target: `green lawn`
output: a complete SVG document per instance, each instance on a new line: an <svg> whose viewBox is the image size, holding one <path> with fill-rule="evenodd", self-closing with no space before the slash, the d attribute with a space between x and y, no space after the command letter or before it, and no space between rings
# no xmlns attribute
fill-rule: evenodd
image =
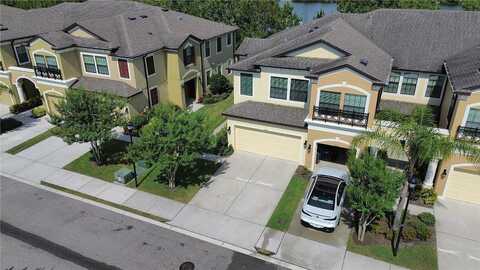
<svg viewBox="0 0 480 270"><path fill-rule="evenodd" d="M304 195L305 190L308 184L308 177L303 176L299 175L294 175L282 196L277 206L269 220L266 226L281 231L287 231L292 220L295 214L295 212L300 201Z"/></svg>
<svg viewBox="0 0 480 270"><path fill-rule="evenodd" d="M230 96L223 100L216 103L211 104L207 104L199 110L198 109L198 113L202 113L206 115L206 126L208 129L213 131L216 127L218 127L221 123L225 121L225 117L221 115L223 112L233 105L233 92Z"/></svg>
<svg viewBox="0 0 480 270"><path fill-rule="evenodd" d="M54 132L56 128L52 128L48 130L24 142L6 151L7 153L12 154L16 154L40 142L50 137L55 135Z"/></svg>
<svg viewBox="0 0 480 270"><path fill-rule="evenodd" d="M128 143L123 141L113 140L104 146L104 154L107 159L103 165L99 166L94 162L91 152L88 152L83 155L65 166L64 169L101 179L109 182L113 182L115 180L114 173L118 170L123 167L131 168L131 165L126 162L124 158L124 154L126 150Z"/></svg>
<svg viewBox="0 0 480 270"><path fill-rule="evenodd" d="M155 181L160 178L158 168L154 167L139 181L141 182L138 189L147 192L174 200L184 203L188 203L198 191L201 188L200 183L205 181L218 169L219 165L213 162L200 159L196 161L195 169L184 170L179 172L177 179L180 180L178 185L174 190L170 190L167 183ZM128 186L133 186L134 184L132 180Z"/></svg>
<svg viewBox="0 0 480 270"><path fill-rule="evenodd" d="M412 246L400 246L400 248L397 257L393 257L391 246L378 244L372 245L362 245L357 243L353 240L351 235L347 245L347 250L370 257L374 258L393 264L409 268L415 270L434 270L438 269L436 248L434 242L418 243Z"/></svg>

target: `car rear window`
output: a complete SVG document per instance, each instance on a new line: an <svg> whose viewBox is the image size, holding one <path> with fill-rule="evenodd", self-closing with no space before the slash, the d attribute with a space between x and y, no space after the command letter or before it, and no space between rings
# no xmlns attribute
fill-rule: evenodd
<svg viewBox="0 0 480 270"><path fill-rule="evenodd" d="M316 181L315 185L308 201L308 205L324 209L330 210L334 209L336 189L337 189L336 185L328 183Z"/></svg>

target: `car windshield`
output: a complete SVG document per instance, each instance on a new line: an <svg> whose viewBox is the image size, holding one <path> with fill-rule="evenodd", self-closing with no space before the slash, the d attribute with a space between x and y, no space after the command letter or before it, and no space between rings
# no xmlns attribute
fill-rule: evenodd
<svg viewBox="0 0 480 270"><path fill-rule="evenodd" d="M308 201L308 205L320 208L329 210L333 210L335 202L335 197L337 186L331 183L322 182L320 181L316 181L315 185Z"/></svg>

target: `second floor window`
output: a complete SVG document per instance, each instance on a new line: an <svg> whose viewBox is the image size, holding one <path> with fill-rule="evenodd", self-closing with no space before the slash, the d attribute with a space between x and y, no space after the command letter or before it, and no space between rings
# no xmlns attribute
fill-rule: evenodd
<svg viewBox="0 0 480 270"><path fill-rule="evenodd" d="M400 73L396 72L391 72L391 73L388 85L384 87L383 91L385 92L392 93L397 93L400 79Z"/></svg>
<svg viewBox="0 0 480 270"><path fill-rule="evenodd" d="M58 65L55 57L53 56L49 56L37 54L34 54L34 57L36 66L41 67L54 69L58 69Z"/></svg>
<svg viewBox="0 0 480 270"><path fill-rule="evenodd" d="M229 47L232 43L232 33L228 33L227 36L227 41L226 42Z"/></svg>
<svg viewBox="0 0 480 270"><path fill-rule="evenodd" d="M145 62L146 60L147 74L148 76L155 74L156 70L155 72L154 56L152 55L147 57L146 56Z"/></svg>
<svg viewBox="0 0 480 270"><path fill-rule="evenodd" d="M403 79L400 91L401 94L408 95L415 95L416 87L417 86L418 74L414 73L404 73L403 75Z"/></svg>
<svg viewBox="0 0 480 270"><path fill-rule="evenodd" d="M286 100L287 98L288 84L288 80L287 78L275 77L271 77L270 86L270 97L273 98L278 99L282 99Z"/></svg>
<svg viewBox="0 0 480 270"><path fill-rule="evenodd" d="M158 92L156 87L152 88L151 88L149 92L150 92L150 101L152 106L158 104Z"/></svg>
<svg viewBox="0 0 480 270"><path fill-rule="evenodd" d="M480 129L480 108L471 108L468 115L466 123L466 127L472 128L476 128Z"/></svg>
<svg viewBox="0 0 480 270"><path fill-rule="evenodd" d="M253 78L252 74L241 73L240 76L240 94L243 95L252 96L253 94Z"/></svg>
<svg viewBox="0 0 480 270"><path fill-rule="evenodd" d="M210 48L210 41L206 41L205 46L205 57L209 57L211 53Z"/></svg>
<svg viewBox="0 0 480 270"><path fill-rule="evenodd" d="M216 49L217 52L221 52L222 50L222 38L220 37L218 37L216 41L217 48Z"/></svg>
<svg viewBox="0 0 480 270"><path fill-rule="evenodd" d="M444 83L444 76L436 75L430 75L429 78L425 96L426 97L440 98L442 91Z"/></svg>
<svg viewBox="0 0 480 270"><path fill-rule="evenodd" d="M129 79L129 74L128 61L124 59L118 59L118 62L119 74L121 78Z"/></svg>
<svg viewBox="0 0 480 270"><path fill-rule="evenodd" d="M93 55L83 54L83 59L85 70L88 73L93 73L103 75L109 75L109 72L107 59L105 56L101 56Z"/></svg>
<svg viewBox="0 0 480 270"><path fill-rule="evenodd" d="M290 91L290 100L295 101L306 102L308 97L308 81L306 80L293 79L291 80Z"/></svg>
<svg viewBox="0 0 480 270"><path fill-rule="evenodd" d="M366 96L358 95L346 94L345 97L343 110L346 111L354 112L363 113L365 112L366 100Z"/></svg>
<svg viewBox="0 0 480 270"><path fill-rule="evenodd" d="M340 93L325 91L321 91L320 94L319 107L321 108L325 108L337 110L339 109L340 101Z"/></svg>
<svg viewBox="0 0 480 270"><path fill-rule="evenodd" d="M185 66L195 63L195 55L194 48L193 46L189 46L183 49L183 61Z"/></svg>
<svg viewBox="0 0 480 270"><path fill-rule="evenodd" d="M23 45L19 45L14 47L18 62L18 64L22 65L25 64L29 63L30 61L29 55L27 47Z"/></svg>

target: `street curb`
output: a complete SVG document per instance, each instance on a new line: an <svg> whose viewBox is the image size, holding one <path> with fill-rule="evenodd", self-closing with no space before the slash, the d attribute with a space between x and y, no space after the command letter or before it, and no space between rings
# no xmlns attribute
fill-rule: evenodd
<svg viewBox="0 0 480 270"><path fill-rule="evenodd" d="M208 243L223 247L233 251L257 258L267 262L294 270L311 270L280 259L269 257L241 247L213 238L187 230L177 226L172 225L168 223L158 221L111 206L75 195L46 186L39 183L35 183L0 171L0 175L10 178L28 185L73 199L92 205L109 210L116 213L120 214L155 225L184 235L204 241Z"/></svg>

